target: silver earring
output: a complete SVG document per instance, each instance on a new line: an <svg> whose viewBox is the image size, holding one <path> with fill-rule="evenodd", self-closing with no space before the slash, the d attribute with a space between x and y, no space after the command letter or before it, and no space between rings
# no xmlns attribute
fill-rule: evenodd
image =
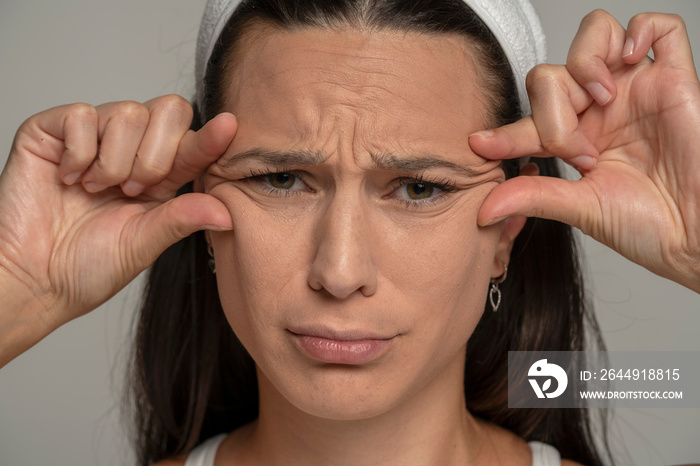
<svg viewBox="0 0 700 466"><path fill-rule="evenodd" d="M214 256L213 249L210 243L207 243L207 251L210 257L209 257L208 261L208 265L210 269L213 274L216 274L216 268Z"/></svg>
<svg viewBox="0 0 700 466"><path fill-rule="evenodd" d="M495 312L497 311L501 303L502 295L499 285L504 282L507 276L508 266L504 264L504 272L501 276L491 279L490 283L489 296L489 300L493 310Z"/></svg>

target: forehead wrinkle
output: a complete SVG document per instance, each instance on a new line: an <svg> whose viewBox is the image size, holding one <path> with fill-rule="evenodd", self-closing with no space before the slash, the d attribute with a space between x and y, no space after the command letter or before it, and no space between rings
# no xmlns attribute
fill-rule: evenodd
<svg viewBox="0 0 700 466"><path fill-rule="evenodd" d="M267 35L240 56L247 66L235 67L238 85L231 85L229 92L239 97L229 109L240 116L241 128L263 128L268 142L264 144L251 130L246 133L244 147L274 147L286 154L286 148L317 148L328 154L354 154L340 159L365 166L373 152L377 153L374 161L389 170L418 171L433 167L442 167L469 176L480 170L469 163L448 163L435 154L443 154L453 141L463 148L466 141L453 139L465 126L470 130L481 129L484 109L469 47L462 38L429 35L416 42L412 34L403 34L407 40L396 41L396 33L370 37L369 43L353 31L343 34L311 30ZM416 115L424 112L450 124L428 134L427 139L438 144L432 148L423 144L426 150L400 150L402 145L415 137ZM278 166L291 165L292 158L277 156L263 160ZM409 162L404 155L429 160ZM313 161L297 159L300 165L313 165ZM425 56L432 65L426 69ZM455 133L443 128L454 127ZM441 72L434 75L436 66Z"/></svg>
<svg viewBox="0 0 700 466"><path fill-rule="evenodd" d="M286 100L291 96L301 96L305 99L313 99L308 104L324 107L330 104L335 106L340 105L366 111L373 105L381 105L388 100L400 101L412 108L428 113L428 109L422 107L419 102L411 98L404 92L399 92L395 89L409 89L413 85L404 75L389 71L358 68L343 65L333 68L315 65L311 66L295 65L290 67L276 70L251 84L267 95L276 95ZM292 79L301 75L304 79ZM307 89L310 93L306 94Z"/></svg>
<svg viewBox="0 0 700 466"><path fill-rule="evenodd" d="M384 56L381 52L376 50L378 40L373 36L366 36L359 44L355 44L357 48L349 51L312 44L305 44L301 46L293 42L285 42L281 45L270 36L263 37L258 46L258 55L269 55L272 59L259 62L262 66L259 70L264 76L261 81L273 79L275 75L301 70L307 75L313 68L322 70L323 66L317 66L323 62L323 56L339 58L339 60L332 60L336 66L345 68L353 74L357 72L363 72L372 74L388 74L384 70L393 68L395 64L400 64L403 60L390 56ZM295 31L278 31L279 35L293 37L300 33L332 33L332 31L325 31L312 28ZM286 70L277 68L281 62L289 65ZM358 31L348 28L347 32L358 33ZM386 46L386 41L378 41ZM358 37L354 35L354 40Z"/></svg>
<svg viewBox="0 0 700 466"><path fill-rule="evenodd" d="M258 76L250 84L266 94L272 92L278 94L284 90L292 93L319 86L331 96L335 95L335 87L349 92L348 99L358 98L358 106L383 99L397 99L416 109L429 113L428 109L422 107L416 100L409 97L414 92L402 93L391 91L390 87L405 90L417 85L409 78L414 70L406 68L406 60L385 54L386 49L406 54L390 40L380 37L368 36L358 44L359 50L336 49L313 44L300 47L295 43L285 43L281 46L269 38L260 42L261 55L269 54L273 59L259 60ZM430 52L434 56L438 56L428 45L418 42L418 46ZM333 67L328 67L324 57L332 57ZM392 31L385 31L391 38L398 33ZM355 39L359 32L349 29ZM454 48L454 45L448 43L441 46ZM308 30L307 32L321 33L325 31ZM292 79L301 75L301 80ZM283 32L282 35L295 33ZM456 48L462 49L463 45ZM439 94L434 97L440 98Z"/></svg>

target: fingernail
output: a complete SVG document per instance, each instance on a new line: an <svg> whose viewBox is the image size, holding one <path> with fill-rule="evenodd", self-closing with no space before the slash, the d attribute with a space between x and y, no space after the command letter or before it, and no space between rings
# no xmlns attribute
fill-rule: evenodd
<svg viewBox="0 0 700 466"><path fill-rule="evenodd" d="M123 192L129 196L137 196L142 193L145 188L145 186L140 183L136 182L132 180L127 180L122 187Z"/></svg>
<svg viewBox="0 0 700 466"><path fill-rule="evenodd" d="M89 192L94 193L104 190L106 186L93 182L85 182L84 185L85 190Z"/></svg>
<svg viewBox="0 0 700 466"><path fill-rule="evenodd" d="M507 218L509 217L505 216L502 216L504 217L498 217L490 219L480 225L483 227L490 226L503 221Z"/></svg>
<svg viewBox="0 0 700 466"><path fill-rule="evenodd" d="M612 98L612 94L601 84L597 82L592 82L588 84L587 83L586 87L588 91L598 104L602 106L606 105Z"/></svg>
<svg viewBox="0 0 700 466"><path fill-rule="evenodd" d="M65 184L70 185L74 184L79 178L81 176L82 172L74 172L64 176L63 180Z"/></svg>
<svg viewBox="0 0 700 466"><path fill-rule="evenodd" d="M594 157L587 155L581 155L569 160L570 164L576 167L587 170L594 168L596 164L596 160Z"/></svg>
<svg viewBox="0 0 700 466"><path fill-rule="evenodd" d="M623 58L632 55L634 51L634 41L632 37L628 37L626 41L623 48L623 52L622 54Z"/></svg>
<svg viewBox="0 0 700 466"><path fill-rule="evenodd" d="M495 134L493 131L489 130L482 130L484 131L479 131L471 134L470 137L473 136L479 136L483 138L492 138Z"/></svg>
<svg viewBox="0 0 700 466"><path fill-rule="evenodd" d="M233 229L233 226L226 226L210 225L207 225L203 226L204 231L205 230L216 231L229 231Z"/></svg>

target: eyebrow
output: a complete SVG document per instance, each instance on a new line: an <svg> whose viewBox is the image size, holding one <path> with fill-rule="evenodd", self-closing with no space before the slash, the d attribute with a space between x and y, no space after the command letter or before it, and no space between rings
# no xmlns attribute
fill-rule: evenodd
<svg viewBox="0 0 700 466"><path fill-rule="evenodd" d="M472 176L477 175L476 171L470 168L445 160L433 155L429 155L417 157L409 156L397 156L392 153L387 153L383 154L370 154L375 167L379 169L408 172L418 172L434 168L444 168L448 169Z"/></svg>
<svg viewBox="0 0 700 466"><path fill-rule="evenodd" d="M230 168L247 159L256 159L267 164L280 167L307 167L321 164L327 157L323 151L298 150L288 151L281 151L259 148L255 148L220 159L219 165L224 168ZM434 155L416 156L398 156L393 153L370 154L375 169L414 173L436 168L444 168L474 177L478 173L470 168L445 160Z"/></svg>
<svg viewBox="0 0 700 466"><path fill-rule="evenodd" d="M224 157L219 160L218 164L224 168L230 168L243 161L249 159L257 159L267 164L278 166L287 166L304 167L322 164L326 157L322 151L295 150L293 151L280 151L258 148L250 150Z"/></svg>

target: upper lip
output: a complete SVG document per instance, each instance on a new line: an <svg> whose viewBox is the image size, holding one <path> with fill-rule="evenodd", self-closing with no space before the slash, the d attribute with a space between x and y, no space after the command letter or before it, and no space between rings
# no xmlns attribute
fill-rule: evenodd
<svg viewBox="0 0 700 466"><path fill-rule="evenodd" d="M350 341L373 340L387 340L392 338L397 335L390 335L382 333L365 330L353 329L337 329L321 326L299 326L297 327L290 327L286 329L293 334L299 336L307 336L321 338L338 341Z"/></svg>

